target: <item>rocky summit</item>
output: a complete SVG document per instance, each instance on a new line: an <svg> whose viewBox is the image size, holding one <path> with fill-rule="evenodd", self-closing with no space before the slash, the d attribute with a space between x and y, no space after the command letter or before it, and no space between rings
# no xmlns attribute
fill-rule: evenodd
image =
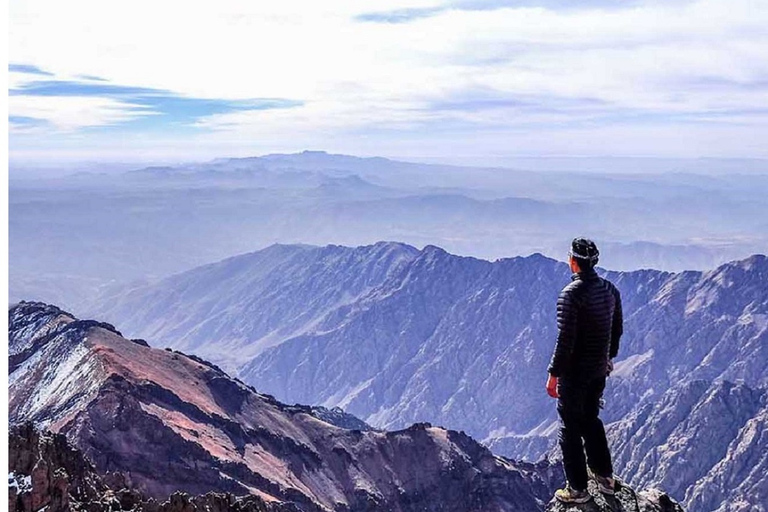
<svg viewBox="0 0 768 512"><path fill-rule="evenodd" d="M588 490L593 499L583 504L565 504L553 499L546 508L546 512L684 512L683 508L665 493L656 489L650 489L638 492L626 485L617 482L615 495L611 496L600 493L594 484L590 482Z"/></svg>

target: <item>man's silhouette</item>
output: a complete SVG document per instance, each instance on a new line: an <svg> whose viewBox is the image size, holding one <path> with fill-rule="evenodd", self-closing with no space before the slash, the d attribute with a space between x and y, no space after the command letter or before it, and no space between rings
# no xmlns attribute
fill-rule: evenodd
<svg viewBox="0 0 768 512"><path fill-rule="evenodd" d="M617 354L623 327L621 299L619 292L611 282L598 276L594 268L598 261L599 252L594 242L584 238L573 239L569 260L570 267L573 273L572 280L561 292L557 304L558 339L548 370L549 374L546 386L549 395L558 399L557 408L561 421L559 436L567 485L556 492L556 499L568 503L583 503L592 498L587 491L588 471L595 480L600 491L607 494L614 494L613 467L603 424L598 416L606 379L613 366L612 360Z"/></svg>

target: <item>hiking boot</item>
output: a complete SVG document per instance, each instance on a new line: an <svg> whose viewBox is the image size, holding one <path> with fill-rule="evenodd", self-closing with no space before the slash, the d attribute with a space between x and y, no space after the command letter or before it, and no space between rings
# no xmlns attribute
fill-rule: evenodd
<svg viewBox="0 0 768 512"><path fill-rule="evenodd" d="M599 492L609 495L615 495L615 479L612 477L607 477L598 475L588 468L589 477L595 481L597 485Z"/></svg>
<svg viewBox="0 0 768 512"><path fill-rule="evenodd" d="M565 503L585 503L592 499L592 496L585 490L576 490L568 485L563 489L558 489L555 493L555 498L559 501Z"/></svg>

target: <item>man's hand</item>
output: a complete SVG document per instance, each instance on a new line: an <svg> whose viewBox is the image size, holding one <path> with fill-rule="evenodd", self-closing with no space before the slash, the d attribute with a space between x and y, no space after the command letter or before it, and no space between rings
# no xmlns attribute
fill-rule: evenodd
<svg viewBox="0 0 768 512"><path fill-rule="evenodd" d="M607 373L606 375L608 376L613 372L614 368L614 364L613 359L609 359L607 369Z"/></svg>
<svg viewBox="0 0 768 512"><path fill-rule="evenodd" d="M558 378L550 374L548 377L546 384L546 389L549 396L553 398L560 398L557 390Z"/></svg>

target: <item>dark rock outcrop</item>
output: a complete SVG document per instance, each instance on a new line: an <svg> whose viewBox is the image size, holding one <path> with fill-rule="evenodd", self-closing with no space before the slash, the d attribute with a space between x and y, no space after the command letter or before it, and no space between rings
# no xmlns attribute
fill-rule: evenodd
<svg viewBox="0 0 768 512"><path fill-rule="evenodd" d="M9 512L34 512L42 510L49 512L116 512L120 511L145 512L191 512L204 510L208 512L300 512L294 505L276 502L269 503L257 496L237 497L231 494L215 493L193 496L179 492L173 494L164 502L143 496L138 491L125 487L124 475L111 473L102 477L80 451L72 446L64 435L39 430L29 423L13 427L9 434Z"/></svg>
<svg viewBox="0 0 768 512"><path fill-rule="evenodd" d="M584 504L565 504L553 499L546 508L546 512L684 512L683 508L665 493L656 489L650 489L638 492L628 486L618 483L616 489L616 494L611 496L600 493L591 481L588 490L594 499Z"/></svg>

